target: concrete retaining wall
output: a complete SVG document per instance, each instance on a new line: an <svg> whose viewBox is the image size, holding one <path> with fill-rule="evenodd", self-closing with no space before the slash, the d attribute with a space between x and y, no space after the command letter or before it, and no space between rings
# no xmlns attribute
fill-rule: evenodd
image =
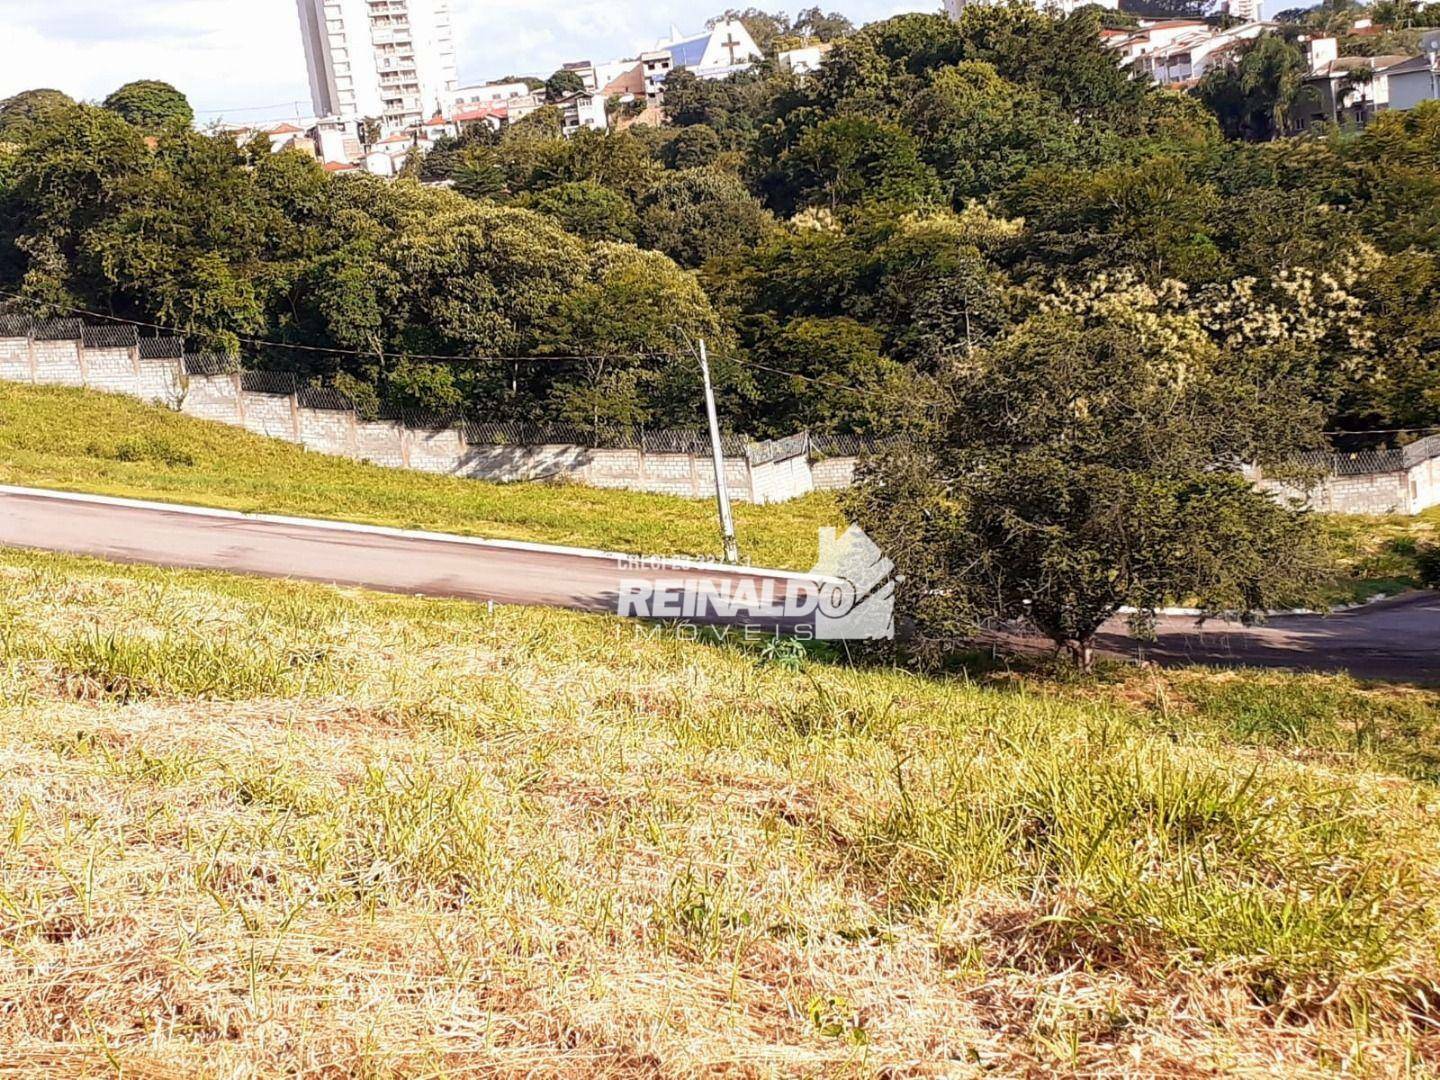
<svg viewBox="0 0 1440 1080"><path fill-rule="evenodd" d="M598 488L623 489L698 498L715 497L714 467L708 454L591 447L562 443L522 445L471 444L460 428L419 429L391 421L365 421L349 410L302 408L296 395L244 391L240 374L187 374L181 342L129 337L113 328L85 330L84 342L55 334L53 328L74 325L66 322L26 337L0 335L0 380L89 387L162 403L192 416L300 444L314 452L359 459L380 465L496 482L566 480ZM1251 470L1247 474L1260 488L1307 501L1318 510L1349 514L1415 513L1440 503L1440 437L1433 437L1384 459L1398 466L1366 471L1351 469L1330 476L1305 493ZM811 459L806 437L749 445L746 456L725 458L725 482L732 500L775 504L817 490L839 490L853 485L857 460L853 455ZM200 362L192 370L217 370Z"/></svg>

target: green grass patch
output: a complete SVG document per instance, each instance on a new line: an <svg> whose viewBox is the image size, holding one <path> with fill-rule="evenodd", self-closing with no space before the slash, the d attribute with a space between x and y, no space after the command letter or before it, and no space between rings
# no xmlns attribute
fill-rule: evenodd
<svg viewBox="0 0 1440 1080"><path fill-rule="evenodd" d="M656 555L720 556L714 501L594 489L572 484L520 483L503 485L380 467L305 451L296 445L197 419L121 396L82 390L0 383L0 482L259 512L275 513ZM734 510L743 557L756 565L809 570L817 556L817 529L843 523L833 496L818 494L766 508L739 504Z"/></svg>
<svg viewBox="0 0 1440 1080"><path fill-rule="evenodd" d="M671 1073L878 1074L967 1060L998 1075L1252 1072L1392 1074L1440 1063L1430 1024L1440 980L1440 792L1433 758L1440 694L1315 676L1109 669L1095 680L962 672L934 678L751 645L687 642L611 618L539 609L510 609L12 551L0 556L0 935L7 1000L0 1040L21 1070L55 1060L128 1071L293 1072L318 1059L344 1074L457 1073L511 1065L542 1073ZM273 1039L275 1016L286 1016L293 1037Z"/></svg>
<svg viewBox="0 0 1440 1080"><path fill-rule="evenodd" d="M1413 517L1398 516L1380 517L1331 515L1325 519L1325 528L1335 552L1339 573L1327 590L1336 604L1360 602L1381 594L1392 596L1421 585L1417 554L1427 544L1440 544L1440 507L1433 507Z"/></svg>

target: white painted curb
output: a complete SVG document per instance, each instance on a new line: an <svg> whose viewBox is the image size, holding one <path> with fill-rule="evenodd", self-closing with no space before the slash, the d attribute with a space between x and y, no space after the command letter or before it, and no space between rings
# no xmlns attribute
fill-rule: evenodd
<svg viewBox="0 0 1440 1080"><path fill-rule="evenodd" d="M73 502L128 509L163 512L233 521L260 523L397 538L456 544L495 550L511 550L610 561L622 566L632 565L636 572L692 571L809 582L824 582L835 580L827 576L757 567L739 566L664 556L638 556L628 553L478 537L371 525L341 521L248 513L194 505L138 500L84 493L0 485L0 495Z"/></svg>
<svg viewBox="0 0 1440 1080"><path fill-rule="evenodd" d="M1388 594L1378 593L1363 601L1335 606L1325 611L1304 608L1268 610L1256 613L1263 618L1308 615L1323 615L1355 610L1391 598ZM1157 615L1170 616L1201 617L1206 613L1199 608L1177 607L1155 609ZM1129 615L1137 613L1138 609L1126 606L1118 609L1117 614ZM1210 616L1215 619L1223 619L1228 620L1233 611Z"/></svg>

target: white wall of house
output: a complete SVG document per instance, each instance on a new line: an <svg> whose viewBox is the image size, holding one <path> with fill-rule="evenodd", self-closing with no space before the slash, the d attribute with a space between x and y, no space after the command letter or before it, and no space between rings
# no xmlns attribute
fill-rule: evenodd
<svg viewBox="0 0 1440 1080"><path fill-rule="evenodd" d="M1389 93L1389 108L1398 110L1409 109L1425 101L1440 99L1440 74L1426 70L1392 74L1388 75Z"/></svg>
<svg viewBox="0 0 1440 1080"><path fill-rule="evenodd" d="M454 111L465 111L465 106L501 102L512 98L524 96L530 92L528 84L521 82L506 82L464 86L457 88L452 95L451 104Z"/></svg>
<svg viewBox="0 0 1440 1080"><path fill-rule="evenodd" d="M570 135L582 128L591 128L602 131L606 130L608 126L605 98L597 93L586 93L573 95L559 103L561 111L563 134Z"/></svg>

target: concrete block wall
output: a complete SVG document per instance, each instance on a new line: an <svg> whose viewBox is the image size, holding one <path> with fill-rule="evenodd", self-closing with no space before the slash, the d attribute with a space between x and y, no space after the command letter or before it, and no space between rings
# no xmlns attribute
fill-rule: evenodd
<svg viewBox="0 0 1440 1080"><path fill-rule="evenodd" d="M1284 500L1298 500L1316 511L1328 513L1375 516L1416 514L1440 501L1440 458L1431 458L1405 470L1328 476L1308 490L1301 490L1293 485L1265 477L1259 470L1247 469L1245 473L1260 490L1269 492Z"/></svg>
<svg viewBox="0 0 1440 1080"><path fill-rule="evenodd" d="M299 431L298 408L292 396L268 394L241 390L239 397L242 421L242 426L253 433L294 442L300 442Z"/></svg>
<svg viewBox="0 0 1440 1080"><path fill-rule="evenodd" d="M466 449L460 432L452 427L438 430L406 429L404 436L407 447L407 467L415 470L446 475L456 475L460 473Z"/></svg>
<svg viewBox="0 0 1440 1080"><path fill-rule="evenodd" d="M105 347L101 348L84 348L82 354L84 361L84 385L104 391L133 394L136 387L138 364L138 350L131 347Z"/></svg>
<svg viewBox="0 0 1440 1080"><path fill-rule="evenodd" d="M353 412L302 408L294 396L243 391L239 374L185 375L183 359L148 355L136 346L88 348L73 340L44 341L27 338L0 338L0 379L92 387L165 404L199 419L239 426L257 434L298 443L315 452L357 458L385 466L499 482L566 478L590 486L701 498L715 497L714 469L708 455L646 452L635 448L599 449L567 444L511 446L468 445L459 429L413 430L391 421L361 421ZM734 502L779 502L809 492L816 486L807 457L801 454L753 466L743 457L726 458L724 472L727 489Z"/></svg>
<svg viewBox="0 0 1440 1080"><path fill-rule="evenodd" d="M636 449L598 448L590 451L582 467L581 481L589 486L641 490L645 478L642 454Z"/></svg>
<svg viewBox="0 0 1440 1080"><path fill-rule="evenodd" d="M760 504L783 502L815 491L813 468L807 456L799 456L751 466L752 492L751 501Z"/></svg>
<svg viewBox="0 0 1440 1080"><path fill-rule="evenodd" d="M401 468L406 467L407 460L403 426L389 421L356 421L355 428L355 456L362 460L386 467Z"/></svg>
<svg viewBox="0 0 1440 1080"><path fill-rule="evenodd" d="M230 375L211 376L189 376L187 391L181 405L181 411L197 418L237 426L241 426L240 395L238 376Z"/></svg>
<svg viewBox="0 0 1440 1080"><path fill-rule="evenodd" d="M73 386L78 387L86 385L86 375L79 341L61 340L45 341L37 340L32 342L32 361L33 381L39 384Z"/></svg>
<svg viewBox="0 0 1440 1080"><path fill-rule="evenodd" d="M6 337L0 339L0 380L29 383L33 381L30 360L30 342L28 337L20 338Z"/></svg>
<svg viewBox="0 0 1440 1080"><path fill-rule="evenodd" d="M356 415L353 411L326 410L301 407L297 411L299 431L299 440L306 449L334 456L357 457Z"/></svg>
<svg viewBox="0 0 1440 1080"><path fill-rule="evenodd" d="M811 470L814 488L822 491L847 489L853 485L858 461L857 457L826 457L811 463Z"/></svg>
<svg viewBox="0 0 1440 1080"><path fill-rule="evenodd" d="M180 410L187 393L187 379L179 361L171 359L148 359L143 357L139 359L134 395L143 400Z"/></svg>
<svg viewBox="0 0 1440 1080"><path fill-rule="evenodd" d="M1370 515L1400 514L1409 512L1409 477L1407 472L1393 472L1329 477L1321 486L1316 508L1336 513Z"/></svg>
<svg viewBox="0 0 1440 1080"><path fill-rule="evenodd" d="M552 479L571 479L583 484L593 456L605 453L574 445L562 444L546 444L521 446L503 445L467 445L458 469L459 474L471 478L503 483Z"/></svg>
<svg viewBox="0 0 1440 1080"><path fill-rule="evenodd" d="M631 448L592 448L567 444L512 446L468 444L459 429L413 430L391 421L363 421L350 411L301 408L295 396L242 391L240 375L185 375L183 359L156 356L153 350L111 344L85 346L79 341L0 336L0 380L91 387L162 403L198 418L239 426L258 434L296 442L315 452L361 459L386 466L500 482L566 478L591 486L713 499L715 475L708 454L653 453ZM1251 470L1246 474L1263 489L1308 500L1316 509L1345 514L1415 513L1440 503L1440 443L1433 451L1424 442L1406 450L1407 469L1328 477L1309 492L1298 492ZM777 503L817 490L837 490L853 485L857 458L831 457L811 462L806 454L797 453L753 465L744 456L725 459L725 483L733 501Z"/></svg>

